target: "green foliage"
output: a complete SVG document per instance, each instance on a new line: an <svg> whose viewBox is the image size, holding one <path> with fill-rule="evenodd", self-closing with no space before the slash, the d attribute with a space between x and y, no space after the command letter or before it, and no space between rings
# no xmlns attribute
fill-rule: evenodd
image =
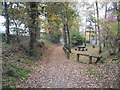
<svg viewBox="0 0 120 90"><path fill-rule="evenodd" d="M5 74L9 75L7 76L15 77L20 79L21 78L27 78L27 74L31 72L31 71L20 68L19 69L17 64L14 63L26 63L31 65L32 63L33 65L33 62L29 60L18 61L18 59L15 60L8 61L3 65L5 66L9 69L8 70Z"/></svg>
<svg viewBox="0 0 120 90"><path fill-rule="evenodd" d="M53 33L51 37L51 41L54 43L60 43L61 33L60 31L57 31Z"/></svg>
<svg viewBox="0 0 120 90"><path fill-rule="evenodd" d="M117 42L117 38L118 28L118 23L116 22L109 22L109 20L104 20L106 21L103 20L102 24L101 24L103 28L102 32L101 30L101 35L104 37L100 37L104 40L102 41L105 42L106 47L107 45L107 50L108 50L110 55L114 55L117 54L117 50L119 46Z"/></svg>
<svg viewBox="0 0 120 90"><path fill-rule="evenodd" d="M6 73L8 76L15 77L16 75L14 70L13 69L9 69Z"/></svg>
<svg viewBox="0 0 120 90"><path fill-rule="evenodd" d="M14 84L20 80L21 82L24 82L26 78L27 79L28 78L28 75L31 71L15 67L13 68L12 66L9 70L6 71L6 73L4 73L5 76L4 77L7 77L8 80L8 83L5 85L3 86L4 88L12 88ZM6 76L7 75L7 76Z"/></svg>
<svg viewBox="0 0 120 90"><path fill-rule="evenodd" d="M23 59L23 57L13 57L16 59L12 61L15 63L17 62L26 64L31 65L35 64L35 62L33 62L33 61L26 58ZM32 58L32 57L31 56L31 58ZM10 60L10 62L11 62L11 61Z"/></svg>
<svg viewBox="0 0 120 90"><path fill-rule="evenodd" d="M24 68L23 70L23 67L20 67L21 63L23 65L24 64L29 65L27 66L35 64L34 63L34 62L30 60L17 57L15 57L14 60L10 60L4 63L4 65L3 65L6 69L7 70L3 71L3 74L2 72L4 80L6 77L7 83L4 85L2 86L5 88L13 88L14 84L19 81L24 82L25 82L25 80L29 77L28 74L32 72L31 71Z"/></svg>
<svg viewBox="0 0 120 90"><path fill-rule="evenodd" d="M71 43L73 47L78 45L82 45L84 41L84 38L81 34L80 36L80 32L76 31L72 31L71 34Z"/></svg>
<svg viewBox="0 0 120 90"><path fill-rule="evenodd" d="M24 79L28 78L28 77L27 73L28 75L31 71L19 68L13 68L9 69L6 73L8 76L13 77L19 79Z"/></svg>
<svg viewBox="0 0 120 90"><path fill-rule="evenodd" d="M32 72L31 71L18 68L16 72L16 73L19 77L19 79L22 78L20 79L24 79L28 78L28 74Z"/></svg>
<svg viewBox="0 0 120 90"><path fill-rule="evenodd" d="M29 60L24 60L20 62L28 64L32 65L35 64L33 61Z"/></svg>

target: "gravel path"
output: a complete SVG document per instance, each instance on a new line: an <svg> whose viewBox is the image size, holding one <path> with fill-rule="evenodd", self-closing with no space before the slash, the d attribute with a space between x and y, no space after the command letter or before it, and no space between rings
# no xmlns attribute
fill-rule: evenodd
<svg viewBox="0 0 120 90"><path fill-rule="evenodd" d="M36 88L101 88L102 86L97 79L91 76L87 75L87 74L84 69L84 66L85 68L87 64L82 64L70 59L68 60L64 54L63 49L62 51L62 46L56 46L56 47L48 49L48 50L45 56L44 60L40 61L37 65L33 67L33 71L30 75L30 78L25 82L27 83L19 87L29 88L27 87Z"/></svg>

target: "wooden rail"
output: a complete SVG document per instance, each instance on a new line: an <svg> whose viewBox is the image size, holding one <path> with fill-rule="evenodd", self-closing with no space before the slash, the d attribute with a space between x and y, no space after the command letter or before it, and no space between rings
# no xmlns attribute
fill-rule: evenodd
<svg viewBox="0 0 120 90"><path fill-rule="evenodd" d="M65 54L66 54L68 59L70 59L70 52L67 48L63 47L63 50Z"/></svg>
<svg viewBox="0 0 120 90"><path fill-rule="evenodd" d="M93 58L97 58L97 59L95 63L97 63L102 57L103 56L98 56L86 54L82 54L78 53L77 56L77 61L79 61L80 57L80 55L84 56L88 56L89 58L89 64L92 64L92 56Z"/></svg>

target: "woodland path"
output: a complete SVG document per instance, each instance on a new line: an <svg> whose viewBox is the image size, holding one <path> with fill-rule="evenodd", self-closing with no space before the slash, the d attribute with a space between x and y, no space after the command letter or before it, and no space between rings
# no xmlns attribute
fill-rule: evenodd
<svg viewBox="0 0 120 90"><path fill-rule="evenodd" d="M31 77L25 82L27 83L23 85L20 87L29 88L27 87L36 88L101 88L102 86L97 79L89 75L84 71L84 66L85 68L87 64L82 64L70 59L68 60L64 54L63 50L63 46L56 46L53 48L49 48L44 58L44 60L40 61L38 64L33 67L33 71L29 76Z"/></svg>

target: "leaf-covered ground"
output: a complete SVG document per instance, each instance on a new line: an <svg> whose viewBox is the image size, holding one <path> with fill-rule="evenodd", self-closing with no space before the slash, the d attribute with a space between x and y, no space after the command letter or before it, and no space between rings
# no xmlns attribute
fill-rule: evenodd
<svg viewBox="0 0 120 90"><path fill-rule="evenodd" d="M87 64L78 63L75 59L70 59L68 60L64 54L63 49L62 51L62 46L56 46L53 48L49 48L42 61L39 61L39 63L33 67L32 68L32 73L29 74L29 79L27 79L25 84L18 83L17 82L16 87L30 88L28 87L35 88L67 88L102 88L103 86L95 76L91 75L86 71L85 71L87 67L91 66Z"/></svg>
<svg viewBox="0 0 120 90"><path fill-rule="evenodd" d="M118 57L116 56L118 55L109 55L109 54L106 49L107 48L103 48L102 53L100 54L98 54L99 48L97 45L96 48L92 48L92 46L91 45L87 45L88 50L86 51L77 51L74 49L72 49L73 54L71 55L73 60L74 59L76 58L76 53L82 53L91 55L102 56L101 61L96 64L94 64L94 63L96 60L97 59L93 58L93 64L89 65L87 65L87 67L82 68L87 72L94 77L96 77L99 81L99 82L103 84L103 87L108 88L120 88L120 59L112 60ZM87 63L89 62L89 58L85 56L80 56L80 61L78 62L84 63L82 64Z"/></svg>
<svg viewBox="0 0 120 90"><path fill-rule="evenodd" d="M2 87L5 88L14 88L14 85L18 82L24 83L27 78L29 78L28 74L32 72L32 66L36 65L37 62L39 62L37 61L41 59L41 55L43 55L43 54L46 50L47 47L41 42L37 42L36 47L36 52L39 53L35 56L37 57L33 57L29 56L28 51L28 43L25 42L24 45L24 47L20 48L22 47L18 47L17 43L13 44L11 44L1 43L3 44L2 47L3 51L2 49L2 66L1 64L2 68Z"/></svg>

